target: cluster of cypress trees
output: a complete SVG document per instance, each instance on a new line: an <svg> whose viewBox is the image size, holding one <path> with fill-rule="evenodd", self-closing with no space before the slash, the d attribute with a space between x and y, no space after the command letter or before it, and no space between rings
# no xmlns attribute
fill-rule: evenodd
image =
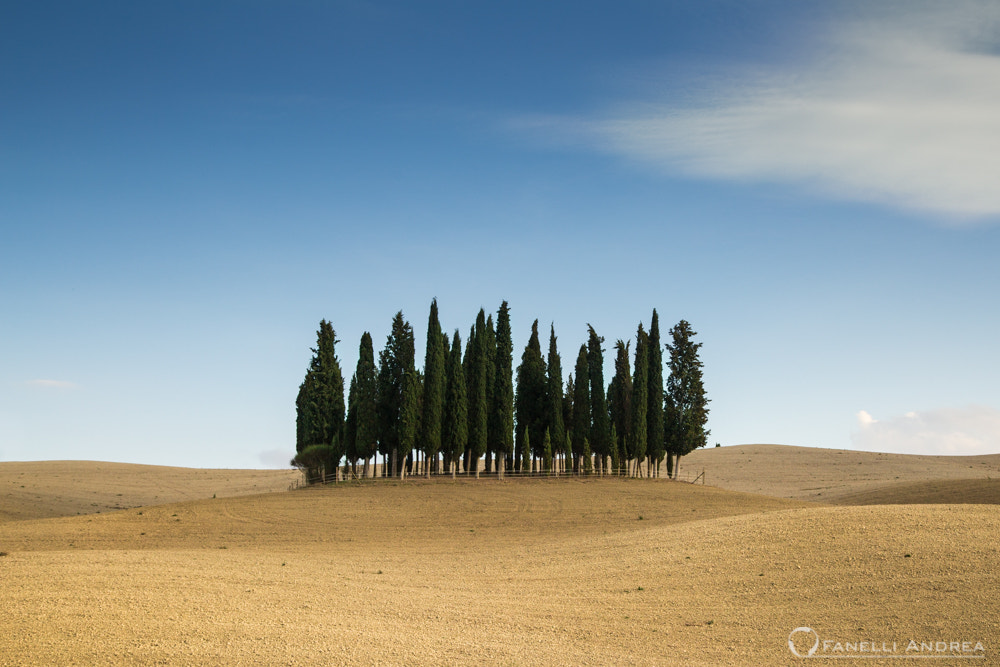
<svg viewBox="0 0 1000 667"><path fill-rule="evenodd" d="M457 329L451 339L441 329L436 298L430 305L423 370L416 368L413 328L398 311L376 367L372 338L366 331L361 338L358 363L351 380L345 411L343 377L335 350L337 340L331 324L323 320L317 333L317 345L297 397L296 457L291 462L316 480L336 479L346 459L345 473L358 477L446 474L495 474L501 477L509 470L523 473L658 476L664 459L668 476L676 469L676 460L707 443L707 406L695 333L684 319L669 332L673 340L661 349L658 316L654 308L648 334L640 322L636 335L634 369L630 369L630 341L617 340L615 374L607 388L604 383L603 338L588 324L588 341L580 347L574 371L564 385L555 329L551 326L548 354L543 358L536 319L515 376L509 306L505 300L498 309L496 321L481 308L463 347ZM668 350L670 374L664 389L662 349ZM371 462L380 454L384 465L376 471Z"/></svg>

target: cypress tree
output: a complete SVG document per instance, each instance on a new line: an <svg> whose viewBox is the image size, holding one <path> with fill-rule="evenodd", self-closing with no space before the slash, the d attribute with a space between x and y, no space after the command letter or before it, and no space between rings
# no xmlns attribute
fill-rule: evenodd
<svg viewBox="0 0 1000 667"><path fill-rule="evenodd" d="M420 430L420 420L423 389L422 375L414 367L406 372L403 385L403 392L400 419L400 449L403 455L402 460L402 469L408 473L412 473L412 456L417 444L417 437Z"/></svg>
<svg viewBox="0 0 1000 667"><path fill-rule="evenodd" d="M609 387L608 396L608 401L612 433L612 447L618 450L621 459L619 463L624 461L626 470L624 474L628 474L630 456L627 444L630 438L632 409L632 397L633 391L629 353L630 341L626 342L618 339L616 346L615 374Z"/></svg>
<svg viewBox="0 0 1000 667"><path fill-rule="evenodd" d="M384 473L389 476L398 476L402 470L405 454L404 444L402 440L403 430L402 418L404 414L404 393L407 383L406 377L414 372L414 338L412 328L400 311L394 316L391 332L387 339L386 346L381 352L377 385L377 430L380 448L385 460ZM408 409L414 409L415 387L411 385ZM413 427L416 421L413 414L407 416L407 428ZM411 443L413 438L412 434L407 433Z"/></svg>
<svg viewBox="0 0 1000 667"><path fill-rule="evenodd" d="M648 398L647 386L648 376L648 337L640 322L637 333L637 343L635 357L633 387L630 441L629 446L629 455L636 460L636 476L640 475L641 465L647 454L647 420Z"/></svg>
<svg viewBox="0 0 1000 667"><path fill-rule="evenodd" d="M323 427L323 441L336 447L342 439L345 415L344 383L341 369L335 346L338 341L331 323L321 320L316 353L319 364L317 369L321 387L321 397L323 401L320 408Z"/></svg>
<svg viewBox="0 0 1000 667"><path fill-rule="evenodd" d="M436 297L431 304L428 325L424 371L424 385L420 442L425 453L427 463L426 476L430 476L432 463L436 462L441 446L441 430L445 389L445 349L442 345L442 333L438 315Z"/></svg>
<svg viewBox="0 0 1000 667"><path fill-rule="evenodd" d="M489 439L496 453L498 470L501 475L507 456L512 454L514 450L514 398L512 360L513 349L509 307L507 301L503 301L498 311L496 332L495 379L495 388L493 393L489 424Z"/></svg>
<svg viewBox="0 0 1000 667"><path fill-rule="evenodd" d="M359 348L359 357L355 374L357 384L356 395L355 434L355 448L359 457L365 460L364 476L369 476L369 459L375 456L377 449L377 401L378 389L377 370L375 366L373 344L370 333L366 331L362 336Z"/></svg>
<svg viewBox="0 0 1000 667"><path fill-rule="evenodd" d="M648 357L648 378L647 437L649 453L656 466L657 475L665 453L664 442L664 396L662 351L657 310L653 309L649 334Z"/></svg>
<svg viewBox="0 0 1000 667"><path fill-rule="evenodd" d="M550 338L547 365L548 376L547 381L547 397L550 405L547 424L551 434L551 440L554 445L552 454L558 455L566 439L565 434L566 429L563 417L563 401L561 360L557 347L557 340L554 330L554 323L550 327Z"/></svg>
<svg viewBox="0 0 1000 667"><path fill-rule="evenodd" d="M706 446L710 431L705 429L709 412L703 384L702 370L703 364L699 358L698 352L702 344L690 340L697 334L684 319L669 331L673 342L667 345L670 356L670 373L667 384L667 396L665 412L665 429L669 434L667 445L667 455L676 458L672 465L668 459L668 472L672 468L675 476L680 457L688 454L695 449Z"/></svg>
<svg viewBox="0 0 1000 667"><path fill-rule="evenodd" d="M468 413L466 385L462 362L461 339L456 329L447 367L447 383L444 410L444 422L442 432L442 444L448 465L454 478L461 457L468 444Z"/></svg>
<svg viewBox="0 0 1000 667"><path fill-rule="evenodd" d="M311 398L310 391L307 387L308 375L306 379L300 384L296 399L296 453L301 452L307 445L307 436L311 429L309 422L311 416L309 402Z"/></svg>
<svg viewBox="0 0 1000 667"><path fill-rule="evenodd" d="M521 445L526 433L531 432L531 440L539 449L542 444L549 413L549 404L547 400L547 382L545 364L542 356L538 332L538 319L532 324L532 333L522 355L522 359L517 371L517 384L515 400L516 436L520 451L524 449ZM539 454L540 450L532 453Z"/></svg>
<svg viewBox="0 0 1000 667"><path fill-rule="evenodd" d="M479 476L479 460L485 453L486 449L488 418L487 389L486 383L487 371L487 343L485 313L481 308L477 317L472 343L470 370L470 376L466 378L469 389L469 449L470 455L467 465L467 469Z"/></svg>
<svg viewBox="0 0 1000 667"><path fill-rule="evenodd" d="M320 469L335 471L343 455L343 435L345 416L344 383L335 345L338 341L332 324L323 319L317 332L317 347L312 349L313 355L296 401L297 417L297 456L313 446L310 456L311 465L306 465L308 475L313 478Z"/></svg>
<svg viewBox="0 0 1000 667"><path fill-rule="evenodd" d="M573 413L573 401L575 386L572 373L567 377L567 381L563 395L563 422L565 427L566 437L562 447L564 456L564 466L567 471L572 471L572 466L571 462L573 457L572 440L572 431L574 422Z"/></svg>
<svg viewBox="0 0 1000 667"><path fill-rule="evenodd" d="M358 451L356 439L357 411L357 374L352 375L348 396L347 409L344 432L344 450L346 461L350 466L352 472L356 472L356 463L361 457Z"/></svg>
<svg viewBox="0 0 1000 667"><path fill-rule="evenodd" d="M592 326L588 325L589 334L588 343L588 373L590 382L591 415L590 444L593 452L598 458L598 473L603 472L604 458L608 455L610 448L610 421L607 409L603 376L603 349L601 345L605 339L598 336Z"/></svg>
<svg viewBox="0 0 1000 667"><path fill-rule="evenodd" d="M485 359L485 374L484 378L486 398L486 422L485 471L489 473L493 472L493 457L495 450L494 441L491 437L490 423L494 402L494 395L496 391L496 371L497 337L491 313L486 320L484 349Z"/></svg>
<svg viewBox="0 0 1000 667"><path fill-rule="evenodd" d="M584 452L584 444L588 437L591 427L591 404L589 387L587 345L581 345L575 369L575 382L573 400L573 427L572 432L573 470L576 474L581 472L580 466Z"/></svg>

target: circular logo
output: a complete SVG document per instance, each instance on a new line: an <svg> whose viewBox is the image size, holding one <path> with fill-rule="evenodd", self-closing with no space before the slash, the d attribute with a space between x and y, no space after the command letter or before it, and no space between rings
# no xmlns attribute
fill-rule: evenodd
<svg viewBox="0 0 1000 667"><path fill-rule="evenodd" d="M788 638L788 646L791 653L797 657L805 658L813 656L819 647L820 639L817 633L812 629L808 627L798 627L791 631ZM805 655L801 654L796 648L795 637L799 634L803 634L810 635L814 638L814 642Z"/></svg>

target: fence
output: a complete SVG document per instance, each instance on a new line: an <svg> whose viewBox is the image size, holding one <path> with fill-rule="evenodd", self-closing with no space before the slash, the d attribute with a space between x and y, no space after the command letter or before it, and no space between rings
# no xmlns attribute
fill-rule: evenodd
<svg viewBox="0 0 1000 667"><path fill-rule="evenodd" d="M371 476L365 477L363 468L353 472L350 466L340 466L336 472L320 476L308 477L304 472L301 478L290 485L289 490L309 485L380 480L404 480L408 479L421 480L428 479L425 472L407 473L401 477L386 477L382 475L382 465L371 466L369 471ZM571 471L528 472L524 471L504 471L502 479L518 479L537 478L535 479L629 477L621 474L575 472ZM704 468L700 471L678 471L672 481L706 485L706 474ZM480 468L478 479L501 479L500 474L495 470L488 472ZM452 472L447 471L431 473L430 479L444 480L453 478ZM454 476L455 479L477 479L474 473L468 473L458 470ZM664 473L661 477L648 477L644 475L639 479L668 479Z"/></svg>

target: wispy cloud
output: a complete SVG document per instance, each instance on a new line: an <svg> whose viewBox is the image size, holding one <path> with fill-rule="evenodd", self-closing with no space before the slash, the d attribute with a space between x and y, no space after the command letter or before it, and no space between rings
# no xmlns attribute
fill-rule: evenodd
<svg viewBox="0 0 1000 667"><path fill-rule="evenodd" d="M678 173L729 181L791 184L837 199L876 202L957 222L1000 216L1000 33L1000 3L958 2L940 5L906 2L880 6L880 16L868 15L831 26L819 55L784 67L727 72L682 104L645 99L596 118L559 121L573 133L581 133L604 149Z"/></svg>
<svg viewBox="0 0 1000 667"><path fill-rule="evenodd" d="M944 455L963 455L1000 453L1000 411L985 406L971 406L964 408L951 408L912 412L882 420L875 419L864 410L857 414L859 429L852 436L852 442L857 449L896 453Z"/></svg>
<svg viewBox="0 0 1000 667"><path fill-rule="evenodd" d="M80 386L70 381L47 379L36 379L34 380L28 381L28 384L35 387L61 389L75 389Z"/></svg>

